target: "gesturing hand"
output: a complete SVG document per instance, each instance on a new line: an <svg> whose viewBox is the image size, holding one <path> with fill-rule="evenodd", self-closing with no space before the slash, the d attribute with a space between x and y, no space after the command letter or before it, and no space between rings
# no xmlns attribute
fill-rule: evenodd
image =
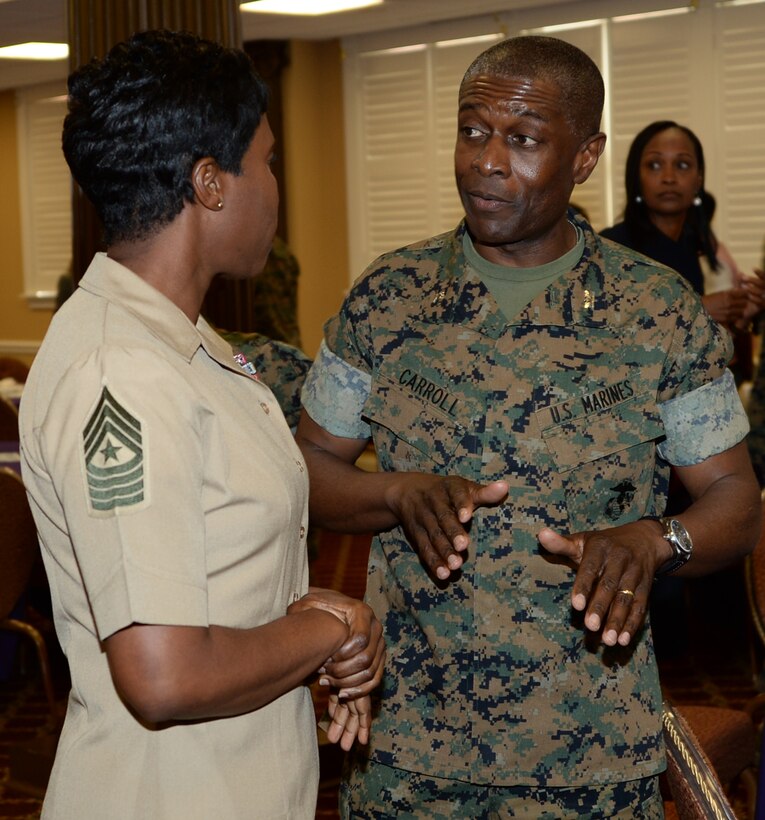
<svg viewBox="0 0 765 820"><path fill-rule="evenodd" d="M465 551L469 544L469 537L464 525L468 523L477 507L496 505L506 497L509 485L503 480L484 485L454 476L437 476L419 473L397 473L397 479L386 491L386 503L399 521L409 541L431 573L440 580L447 580L451 573L462 566L463 560L459 553Z"/></svg>
<svg viewBox="0 0 765 820"><path fill-rule="evenodd" d="M627 646L643 625L647 611L649 596L656 570L669 556L671 550L659 533L656 522L641 520L615 528L592 532L562 535L549 528L542 529L538 535L541 545L550 552L569 558L578 567L572 593L572 607L579 611L586 611L584 622L587 629L596 632L602 629L602 642L609 646Z"/></svg>

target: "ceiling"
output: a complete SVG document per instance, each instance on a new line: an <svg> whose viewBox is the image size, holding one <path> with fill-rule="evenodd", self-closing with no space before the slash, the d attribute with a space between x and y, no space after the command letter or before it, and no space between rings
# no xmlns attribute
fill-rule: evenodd
<svg viewBox="0 0 765 820"><path fill-rule="evenodd" d="M258 39L328 39L388 29L400 28L466 17L466 0L384 0L383 4L365 9L307 18L285 15L242 13L242 33L244 41ZM0 0L0 46L29 41L67 42L67 0ZM68 71L64 60L52 63L0 60L0 90L64 77ZM532 0L469 0L470 16L504 12L539 4ZM547 6L572 0L549 0Z"/></svg>

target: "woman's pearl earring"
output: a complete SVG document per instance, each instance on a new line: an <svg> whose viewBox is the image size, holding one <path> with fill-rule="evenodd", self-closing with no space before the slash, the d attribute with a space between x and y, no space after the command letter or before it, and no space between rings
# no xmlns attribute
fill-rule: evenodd
<svg viewBox="0 0 765 820"><path fill-rule="evenodd" d="M635 196L635 202L639 204L644 200L642 198L639 194Z"/></svg>
<svg viewBox="0 0 765 820"><path fill-rule="evenodd" d="M702 199L701 197L698 193L693 200L693 204L697 207L701 206L702 204Z"/></svg>

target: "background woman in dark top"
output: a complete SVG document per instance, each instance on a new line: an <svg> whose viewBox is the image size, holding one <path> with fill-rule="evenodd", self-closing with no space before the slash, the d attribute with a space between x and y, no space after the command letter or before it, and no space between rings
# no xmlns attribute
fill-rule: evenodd
<svg viewBox="0 0 765 820"><path fill-rule="evenodd" d="M669 120L651 123L634 138L628 154L625 172L626 203L624 221L602 231L603 235L650 257L678 271L701 296L706 309L715 320L731 329L744 330L764 305L764 284L761 271L758 277L740 277L737 271L729 271L731 286L705 294L703 265L723 276L725 265L718 256L719 243L710 226L711 217L714 211L714 200L704 189L705 166L703 148L697 136L688 128Z"/></svg>

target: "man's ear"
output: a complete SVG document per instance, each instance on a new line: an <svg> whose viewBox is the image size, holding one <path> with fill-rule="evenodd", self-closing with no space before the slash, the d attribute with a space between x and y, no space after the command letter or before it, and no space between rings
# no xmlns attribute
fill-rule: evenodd
<svg viewBox="0 0 765 820"><path fill-rule="evenodd" d="M605 147L606 143L606 134L599 132L590 136L582 143L576 156L574 167L574 180L575 184L580 184L586 181L594 170Z"/></svg>
<svg viewBox="0 0 765 820"><path fill-rule="evenodd" d="M207 209L217 211L223 207L223 189L224 185L223 173L215 159L208 157L203 157L196 161L191 171L191 181L196 200Z"/></svg>

